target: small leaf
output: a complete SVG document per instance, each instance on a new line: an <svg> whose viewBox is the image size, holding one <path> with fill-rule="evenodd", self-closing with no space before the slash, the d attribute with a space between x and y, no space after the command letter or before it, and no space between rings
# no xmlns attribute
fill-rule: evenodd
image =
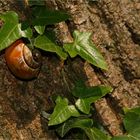
<svg viewBox="0 0 140 140"><path fill-rule="evenodd" d="M89 114L90 110L90 105L102 97L106 94L108 93L103 94L101 97L101 95L93 97L85 98L78 99L75 104L77 108L81 111L86 114Z"/></svg>
<svg viewBox="0 0 140 140"><path fill-rule="evenodd" d="M112 138L111 140L139 140L140 138L140 124L139 126L140 120L140 107L135 107L137 108L130 109L124 108L125 115L123 121L124 126L127 132L127 135L121 136L117 136Z"/></svg>
<svg viewBox="0 0 140 140"><path fill-rule="evenodd" d="M67 54L63 51L63 47L62 49L61 47L57 45L48 38L48 37L44 35L42 36L38 36L35 40L35 44L34 45L38 48L42 49L42 50L50 52L54 52L58 54L59 55L61 59L65 60L67 58Z"/></svg>
<svg viewBox="0 0 140 140"><path fill-rule="evenodd" d="M100 68L107 70L107 65L103 57L95 46L91 40L91 33L87 32L84 32L74 31L73 35L74 37L74 42L72 43L66 44L64 45L64 49L69 53L71 57L75 57L76 55L80 55L82 58L86 60L90 63Z"/></svg>
<svg viewBox="0 0 140 140"><path fill-rule="evenodd" d="M92 127L93 123L92 119L87 119L73 118L68 120L60 126L57 130L57 132L61 137L65 137L64 136L70 129L75 128L79 128L83 130L87 135L90 140L110 140L110 137L107 135L103 133L103 132L96 128Z"/></svg>
<svg viewBox="0 0 140 140"><path fill-rule="evenodd" d="M92 127L93 123L92 119L84 119L76 118L72 118L70 119L65 122L58 128L56 129L58 130L56 130L58 134L62 137L64 137L64 136L70 129L77 128L88 127L86 128L91 127Z"/></svg>
<svg viewBox="0 0 140 140"><path fill-rule="evenodd" d="M20 39L22 37L28 38L31 38L33 34L32 31L32 30L29 26L23 30L22 29L22 23L20 23L18 24L19 30L19 35L21 35Z"/></svg>
<svg viewBox="0 0 140 140"><path fill-rule="evenodd" d="M89 138L91 140L111 140L111 138L107 135L103 133L103 132L98 129L94 127L92 128L83 128L83 129Z"/></svg>
<svg viewBox="0 0 140 140"><path fill-rule="evenodd" d="M90 98L78 99L75 104L78 109L82 112L86 114L89 114L91 106L90 105L94 102L100 98L101 97L88 97Z"/></svg>
<svg viewBox="0 0 140 140"><path fill-rule="evenodd" d="M62 99L59 95L58 98L56 100L56 105L53 112L50 117L49 123L48 124L49 126L54 125L56 125L62 123L71 117L71 116L76 117L80 116L79 112L76 110L75 106L71 105L68 105L68 100L65 98Z"/></svg>
<svg viewBox="0 0 140 140"><path fill-rule="evenodd" d="M76 102L75 104L78 109L84 113L87 114L90 112L90 105L94 102L106 95L108 93L112 92L112 88L108 86L101 86L103 85L92 87L87 87L82 83L78 83L72 91L72 93L75 97L79 97L79 98Z"/></svg>
<svg viewBox="0 0 140 140"><path fill-rule="evenodd" d="M84 83L80 83L78 82L75 86L75 87L72 91L72 93L75 97L84 98L92 97L101 96L101 97L106 94L112 92L113 89L111 88L113 87L107 86L102 85L91 87L84 86L86 85Z"/></svg>
<svg viewBox="0 0 140 140"><path fill-rule="evenodd" d="M33 8L32 13L34 16L35 17L32 22L33 22L33 25L43 25L41 26L49 25L61 22L67 20L70 16L65 12L60 11L56 10L50 10L48 9L44 6L36 6L38 7L34 7L34 10Z"/></svg>
<svg viewBox="0 0 140 140"><path fill-rule="evenodd" d="M134 129L135 128L139 128L140 126L139 124L140 120L140 115L136 114L133 112L130 112L126 113L125 117L123 122L124 122L125 129L126 129L128 133L131 133Z"/></svg>
<svg viewBox="0 0 140 140"><path fill-rule="evenodd" d="M45 30L45 26L41 26L38 25L34 26L34 27L38 34L43 35L43 34Z"/></svg>
<svg viewBox="0 0 140 140"><path fill-rule="evenodd" d="M0 15L0 20L1 18L4 22L4 25L1 27L0 32L0 50L3 50L4 49L13 43L13 42L22 37L31 37L32 35L32 30L29 28L27 28L23 30L21 28L21 24L18 23L18 16L15 12L11 11L7 12L6 12Z"/></svg>

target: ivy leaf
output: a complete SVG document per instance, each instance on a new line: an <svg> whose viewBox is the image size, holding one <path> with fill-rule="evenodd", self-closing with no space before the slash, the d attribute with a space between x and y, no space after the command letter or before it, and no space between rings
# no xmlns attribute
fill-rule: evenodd
<svg viewBox="0 0 140 140"><path fill-rule="evenodd" d="M91 97L82 99L78 99L75 104L78 109L82 112L86 114L89 114L90 110L91 105L90 107L91 104L101 98L98 96L94 97Z"/></svg>
<svg viewBox="0 0 140 140"><path fill-rule="evenodd" d="M121 136L116 136L111 139L112 140L139 140L140 138L140 124L139 126L140 118L140 107L135 107L137 108L129 109L125 109L125 115L123 121L124 126L127 132L127 135Z"/></svg>
<svg viewBox="0 0 140 140"><path fill-rule="evenodd" d="M111 88L113 87L101 85L92 87L87 87L84 83L80 82L79 82L77 83L76 84L73 90L72 89L72 94L76 97L81 98L85 98L92 97L101 96L101 97L106 94L112 92L113 89Z"/></svg>
<svg viewBox="0 0 140 140"><path fill-rule="evenodd" d="M83 84L80 83L79 85L75 86L75 87L72 92L73 95L77 97L79 97L79 98L76 102L75 104L77 108L81 111L86 114L89 114L90 110L90 105L94 102L106 95L108 93L112 92L112 88L109 86L101 86L103 85L92 87L87 87Z"/></svg>
<svg viewBox="0 0 140 140"><path fill-rule="evenodd" d="M4 49L13 43L13 42L22 37L25 37L30 38L32 35L32 31L29 27L23 30L21 29L22 27L21 23L20 25L18 19L18 15L13 11L8 11L10 12L6 12L0 15L0 19L1 19L4 21L4 25L1 27L0 32L0 50L3 50Z"/></svg>
<svg viewBox="0 0 140 140"><path fill-rule="evenodd" d="M85 98L79 98L76 102L75 104L78 109L82 112L86 114L89 114L90 110L90 105L99 99L107 94L108 93L102 93L101 95L93 97Z"/></svg>
<svg viewBox="0 0 140 140"><path fill-rule="evenodd" d="M91 40L91 33L87 32L84 32L74 31L73 35L74 37L74 42L72 43L66 44L64 45L64 49L69 53L71 57L75 57L76 55L80 55L82 58L86 60L90 63L100 68L107 70L107 65L103 57L95 46Z"/></svg>
<svg viewBox="0 0 140 140"><path fill-rule="evenodd" d="M49 123L48 124L49 126L54 125L56 125L62 123L71 117L71 116L76 117L80 116L79 112L77 111L74 105L68 105L68 100L65 98L61 98L59 95L56 100L56 105L53 112L50 117Z"/></svg>
<svg viewBox="0 0 140 140"><path fill-rule="evenodd" d="M89 138L91 140L110 140L111 138L107 135L103 133L103 132L98 129L94 127L92 128L83 128L83 129Z"/></svg>
<svg viewBox="0 0 140 140"><path fill-rule="evenodd" d="M54 43L54 42L51 41L51 39L44 35L40 36L38 36L35 40L35 41L34 45L38 48L42 49L42 50L50 52L54 52L59 55L61 59L65 60L67 58L67 54L63 51L63 48L62 48Z"/></svg>
<svg viewBox="0 0 140 140"><path fill-rule="evenodd" d="M58 134L62 137L64 137L65 134L71 129L75 128L79 128L83 130L86 134L90 140L110 140L110 137L103 133L103 132L96 128L92 127L93 123L92 119L85 118L81 119L83 118L73 118L68 120L64 123L56 130Z"/></svg>
<svg viewBox="0 0 140 140"><path fill-rule="evenodd" d="M130 136L135 137L136 140L139 140L140 138L140 124L139 126L140 120L140 107L133 109L131 109L128 111L126 113L123 121L125 128L127 131L129 135Z"/></svg>
<svg viewBox="0 0 140 140"><path fill-rule="evenodd" d="M43 35L43 34L45 30L45 26L36 25L35 27L34 25L34 27L38 34Z"/></svg>
<svg viewBox="0 0 140 140"><path fill-rule="evenodd" d="M56 130L58 134L62 137L64 137L64 136L70 129L77 128L88 127L86 128L91 127L92 127L93 123L92 119L87 119L83 118L85 119L76 118L72 118L70 119L65 122L58 128L56 129L58 130Z"/></svg>
<svg viewBox="0 0 140 140"><path fill-rule="evenodd" d="M50 10L48 9L44 6L36 6L38 7L34 7L34 9L32 11L33 16L35 17L32 22L34 26L35 25L44 25L42 26L46 25L49 25L61 22L66 20L71 17L65 12L56 10Z"/></svg>

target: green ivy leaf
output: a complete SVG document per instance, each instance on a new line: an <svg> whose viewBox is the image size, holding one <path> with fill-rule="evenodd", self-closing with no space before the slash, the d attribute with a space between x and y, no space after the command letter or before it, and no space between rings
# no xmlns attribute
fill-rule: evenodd
<svg viewBox="0 0 140 140"><path fill-rule="evenodd" d="M140 138L140 107L135 109L130 110L126 113L123 121L125 128L129 134L130 136L135 137L136 140L139 140Z"/></svg>
<svg viewBox="0 0 140 140"><path fill-rule="evenodd" d="M71 116L76 117L80 116L79 112L77 110L74 105L68 105L68 100L65 98L61 98L59 95L56 100L56 105L53 112L50 117L49 123L47 124L50 126L52 125L56 125L62 123L71 117Z"/></svg>
<svg viewBox="0 0 140 140"><path fill-rule="evenodd" d="M3 50L4 49L13 43L13 42L22 37L25 37L30 38L32 35L32 30L29 28L27 28L23 30L20 28L22 27L20 23L19 25L18 16L15 12L11 11L7 12L6 12L0 15L0 19L1 19L4 21L4 25L1 27L0 32L0 50Z"/></svg>
<svg viewBox="0 0 140 140"><path fill-rule="evenodd" d="M90 63L100 68L107 70L107 65L103 57L95 46L91 40L91 33L87 32L84 32L74 31L73 35L74 37L74 42L72 43L66 44L64 45L64 49L69 53L71 57L75 57L76 55L80 55L82 58L86 60Z"/></svg>
<svg viewBox="0 0 140 140"><path fill-rule="evenodd" d="M70 18L70 17L66 12L55 10L50 10L48 9L44 6L36 6L38 7L34 7L34 9L32 11L33 16L35 17L32 22L34 26L35 25L40 25L44 26L45 25L49 25L61 22L66 20Z"/></svg>
<svg viewBox="0 0 140 140"><path fill-rule="evenodd" d="M86 98L79 98L76 102L75 104L78 109L82 112L86 114L89 114L90 110L90 105L102 97L108 93L104 93L104 94L98 96Z"/></svg>
<svg viewBox="0 0 140 140"><path fill-rule="evenodd" d="M110 140L111 138L107 135L103 133L103 132L98 129L94 127L92 128L82 128L85 132L89 138L91 140Z"/></svg>
<svg viewBox="0 0 140 140"><path fill-rule="evenodd" d="M43 34L45 30L45 26L41 26L38 25L34 26L34 27L38 34L43 35Z"/></svg>
<svg viewBox="0 0 140 140"><path fill-rule="evenodd" d="M113 87L101 85L92 87L87 87L84 83L80 82L77 82L75 86L72 91L72 93L75 97L82 98L94 97L99 96L101 97L106 94L112 92L113 89L111 88Z"/></svg>
<svg viewBox="0 0 140 140"><path fill-rule="evenodd" d="M72 118L70 119L65 122L58 128L56 129L58 130L56 130L58 134L62 137L64 137L64 136L70 129L77 128L88 127L86 128L91 127L92 127L93 123L92 119L84 119L76 118Z"/></svg>
<svg viewBox="0 0 140 140"><path fill-rule="evenodd" d="M103 133L103 132L96 128L92 127L93 123L93 120L91 119L85 118L81 119L83 118L73 118L68 120L64 123L56 130L58 134L62 137L64 137L65 134L71 129L75 128L79 128L83 130L86 134L90 140L110 140L110 137Z"/></svg>
<svg viewBox="0 0 140 140"><path fill-rule="evenodd" d="M72 91L72 94L77 97L79 97L79 98L76 102L75 104L77 108L81 111L86 114L89 114L90 110L90 105L94 102L106 95L108 93L112 92L112 88L109 86L101 86L103 85L92 87L87 87L82 83L78 83L77 87L76 85L75 87Z"/></svg>
<svg viewBox="0 0 140 140"><path fill-rule="evenodd" d="M44 35L42 36L38 36L35 40L35 41L34 45L38 48L42 49L42 50L50 52L54 52L59 55L61 59L65 60L67 58L67 54L63 51L63 48L62 48L54 43L54 42L51 41L51 39Z"/></svg>
<svg viewBox="0 0 140 140"><path fill-rule="evenodd" d="M123 121L124 126L127 132L127 135L121 136L116 136L111 139L112 140L139 140L140 138L140 124L139 126L140 120L140 107L136 107L138 108L128 109L123 110L125 111L125 115Z"/></svg>
<svg viewBox="0 0 140 140"><path fill-rule="evenodd" d="M91 97L82 99L78 99L75 104L78 109L82 112L86 114L89 114L90 110L91 105L90 107L91 104L101 98L98 96L94 97Z"/></svg>

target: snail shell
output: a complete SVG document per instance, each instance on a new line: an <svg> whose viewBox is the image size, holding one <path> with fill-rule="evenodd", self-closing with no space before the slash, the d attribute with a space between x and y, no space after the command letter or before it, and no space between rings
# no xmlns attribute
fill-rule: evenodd
<svg viewBox="0 0 140 140"><path fill-rule="evenodd" d="M9 68L14 75L19 78L22 79L28 80L34 78L38 76L40 70L41 64L41 55L39 51L35 49L32 51L29 49L21 39L20 39L15 42L9 47L5 50L5 56L6 62Z"/></svg>

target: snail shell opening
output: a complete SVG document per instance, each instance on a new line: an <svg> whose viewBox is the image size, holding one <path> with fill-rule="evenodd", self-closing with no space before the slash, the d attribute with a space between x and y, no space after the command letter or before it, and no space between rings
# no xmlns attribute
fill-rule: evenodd
<svg viewBox="0 0 140 140"><path fill-rule="evenodd" d="M23 48L23 55L24 59L28 66L29 66L34 69L38 68L39 66L40 68L42 57L41 56L41 52L40 54L39 50L35 49L31 50L25 45Z"/></svg>

